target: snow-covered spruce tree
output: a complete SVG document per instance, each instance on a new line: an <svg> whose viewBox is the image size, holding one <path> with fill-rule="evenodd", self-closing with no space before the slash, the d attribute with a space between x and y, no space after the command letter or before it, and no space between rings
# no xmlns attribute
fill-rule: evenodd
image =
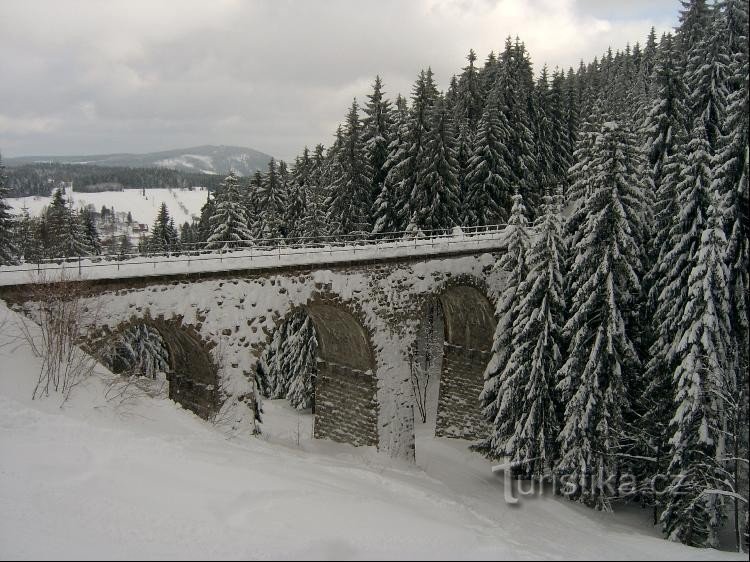
<svg viewBox="0 0 750 562"><path fill-rule="evenodd" d="M367 153L372 173L372 201L376 199L381 191L388 171L387 164L389 152L390 137L392 133L391 112L391 102L384 97L383 86L380 76L376 75L372 93L367 95L368 100L363 110L365 116L363 120L363 136L365 149Z"/></svg>
<svg viewBox="0 0 750 562"><path fill-rule="evenodd" d="M418 229L427 230L448 229L460 223L458 171L458 163L455 157L455 141L453 119L443 99L439 98L430 110L430 128L426 136L424 156L422 160L423 167L419 172L411 197L412 215L409 223Z"/></svg>
<svg viewBox="0 0 750 562"><path fill-rule="evenodd" d="M584 205L586 218L581 227L581 234L572 249L575 255L570 272L570 317L564 328L564 336L570 341L566 360L558 373L558 386L565 409L563 427L559 437L560 457L554 470L567 480L569 497L601 510L611 508L608 484L619 477L618 449L623 438L623 419L629 407L627 384L640 362L631 338L633 316L639 304L643 224L642 186L638 172L638 154L632 133L612 121L605 121L594 143L591 162L591 185Z"/></svg>
<svg viewBox="0 0 750 562"><path fill-rule="evenodd" d="M648 179L654 200L652 230L653 234L646 242L645 250L649 258L649 269L644 277L643 287L648 299L644 312L652 318L656 315L666 280L667 263L665 257L671 250L670 231L678 211L677 190L685 165L685 151L687 134L684 127L687 111L684 103L685 93L680 64L680 55L672 35L666 34L658 46L651 89L652 95L640 130L644 140L644 158L648 167ZM636 471L643 479L664 472L667 450L668 433L666 428L671 417L673 389L671 370L662 363L652 358L636 392L638 399L634 401L634 407L641 417L637 425L637 446L642 457L655 459L652 463L642 462ZM641 501L654 507L655 523L661 506L660 497L647 488L640 491ZM651 346L660 335L658 329L650 331ZM643 321L644 329L651 322Z"/></svg>
<svg viewBox="0 0 750 562"><path fill-rule="evenodd" d="M179 236L175 229L167 207L166 203L162 203L158 214L148 239L147 248L149 252L160 253L174 252L179 250Z"/></svg>
<svg viewBox="0 0 750 562"><path fill-rule="evenodd" d="M408 227L417 202L412 200L418 180L427 163L424 161L427 142L427 136L431 126L430 120L431 110L439 96L433 77L432 71L428 67L428 71L421 71L412 91L412 102L408 119L407 134L405 138L405 151L393 171L401 185L393 191L397 198L394 207L402 215L402 228Z"/></svg>
<svg viewBox="0 0 750 562"><path fill-rule="evenodd" d="M636 425L642 457L654 459L649 463L643 462L637 472L643 479L663 474L666 468L669 436L667 428L672 416L674 389L672 373L674 368L666 362L666 347L671 336L669 323L663 325L663 317L669 309L669 302L664 301L664 292L675 280L670 281L671 269L670 262L666 257L672 254L675 233L673 229L679 213L678 190L686 165L687 135L680 121L676 121L671 131L671 149L662 159L659 173L660 181L655 200L653 235L644 250L651 253L651 264L643 282L646 298L645 313L650 315L651 341L647 355L649 359L636 395L635 409L642 417ZM654 507L654 524L658 522L658 513L661 508L661 497L647 488L640 491L641 502Z"/></svg>
<svg viewBox="0 0 750 562"><path fill-rule="evenodd" d="M143 323L132 327L120 335L118 339L109 350L109 356L105 358L107 363L114 372L132 376L141 376L155 379L158 372L167 372L169 368L169 355L164 341L159 331Z"/></svg>
<svg viewBox="0 0 750 562"><path fill-rule="evenodd" d="M340 166L340 175L334 177L329 199L327 203L328 211L328 219L334 234L344 235L369 233L372 229L369 223L372 206L372 173L364 143L362 125L359 118L359 107L355 98L347 116L346 127L337 159Z"/></svg>
<svg viewBox="0 0 750 562"><path fill-rule="evenodd" d="M457 84L457 94L456 111L459 119L465 119L471 131L475 131L482 114L482 110L484 103L481 85L479 79L478 69L475 65L477 57L472 48L467 56L468 65L463 68Z"/></svg>
<svg viewBox="0 0 750 562"><path fill-rule="evenodd" d="M731 346L727 278L724 256L726 245L717 198L713 198L707 224L701 234L700 245L693 249L694 258L688 281L686 306L679 319L678 337L673 344L677 366L674 373L676 389L674 415L670 427L673 431L669 472L672 482L667 491L666 506L660 518L668 539L699 547L718 547L718 530L725 516L724 498L716 493L724 488L727 476L722 463L726 448L726 414L721 396L725 392L731 392L734 381L730 366Z"/></svg>
<svg viewBox="0 0 750 562"><path fill-rule="evenodd" d="M708 32L704 37L688 54L688 64L686 78L686 86L689 99L688 103L691 119L700 116L703 121L712 155L716 152L726 116L726 107L728 91L729 67L730 61L723 33L722 17L718 10L713 10Z"/></svg>
<svg viewBox="0 0 750 562"><path fill-rule="evenodd" d="M52 200L46 211L46 235L47 251L50 257L63 258L81 256L87 254L84 242L83 228L79 219L79 214L72 209L72 201L66 201L64 188L57 188L53 194Z"/></svg>
<svg viewBox="0 0 750 562"><path fill-rule="evenodd" d="M551 189L557 186L562 186L564 194L567 190L567 172L572 163L572 156L573 146L568 130L569 114L571 110L567 107L565 79L564 73L560 71L555 71L552 76L551 86L548 94L545 98L545 106L552 133L551 140L553 155L553 164L551 169L552 177L548 185Z"/></svg>
<svg viewBox="0 0 750 562"><path fill-rule="evenodd" d="M285 396L287 390L284 386L285 380L279 377L279 372L277 366L277 357L283 336L284 324L280 328L275 331L269 344L262 353L260 358L256 367L255 379L256 385L262 396L271 399L276 399Z"/></svg>
<svg viewBox="0 0 750 562"><path fill-rule="evenodd" d="M509 346L509 358L499 379L501 388L508 390L515 386L515 395L506 396L492 423L497 431L493 437L492 456L506 456L513 465L512 473L521 478L542 477L552 470L557 454L557 437L559 433L558 406L555 394L556 374L562 362L561 344L565 310L563 290L564 244L560 219L559 197L549 195L544 198L543 212L535 223L538 236L526 255L527 275L516 292L512 326L506 327L513 334ZM500 356L497 349L494 356Z"/></svg>
<svg viewBox="0 0 750 562"><path fill-rule="evenodd" d="M0 158L0 265L12 265L18 262L18 251L14 239L14 233L15 229L13 217L10 212L11 207L5 201L8 191L5 186L6 180L4 172L5 169Z"/></svg>
<svg viewBox="0 0 750 562"><path fill-rule="evenodd" d="M257 170L250 179L247 186L244 196L245 213L248 218L248 227L253 234L257 234L260 229L259 220L260 222L260 202L264 179L264 174L259 170Z"/></svg>
<svg viewBox="0 0 750 562"><path fill-rule="evenodd" d="M298 409L314 408L314 386L317 373L316 357L317 353L317 340L313 324L308 314L302 310L294 314L275 331L271 342L262 355L256 370L256 382L263 395L271 399L288 398L292 406Z"/></svg>
<svg viewBox="0 0 750 562"><path fill-rule="evenodd" d="M218 191L214 210L210 220L210 230L206 247L212 249L245 247L251 244L252 235L248 227L248 220L240 191L239 178L231 171L222 184L222 188Z"/></svg>
<svg viewBox="0 0 750 562"><path fill-rule="evenodd" d="M508 124L503 113L500 109L499 93L494 89L490 94L478 125L474 147L468 165L466 197L464 203L464 224L468 226L482 226L504 223L509 215L512 187L509 181L511 174L508 162L510 155L504 143L507 134Z"/></svg>
<svg viewBox="0 0 750 562"><path fill-rule="evenodd" d="M750 199L748 191L749 130L748 77L748 67L747 58L737 57L733 67L733 75L738 87L729 97L726 126L727 134L720 139L719 150L713 162L714 174L712 189L722 197L725 233L728 237L726 260L729 271L729 296L734 355L733 366L737 383L736 406L733 410L733 423L730 431L732 444L730 456L734 457L731 470L735 487L746 499L750 494L747 487L750 480L748 461L748 433L750 401L750 328L748 316L750 312ZM735 499L735 518L737 518L740 507ZM735 525L739 530L740 522L735 520ZM748 529L745 522L745 534Z"/></svg>
<svg viewBox="0 0 750 562"><path fill-rule="evenodd" d="M102 246L99 234L96 225L93 214L89 209L81 209L79 216L79 220L81 224L83 237L83 246L85 249L85 255L99 255L102 251Z"/></svg>
<svg viewBox="0 0 750 562"><path fill-rule="evenodd" d="M300 231L301 235L313 242L320 243L328 233L328 225L326 215L326 199L323 182L325 159L323 146L319 144L316 147L314 155L311 160L309 178L309 182L302 194L304 205L304 211L301 218Z"/></svg>
<svg viewBox="0 0 750 562"><path fill-rule="evenodd" d="M377 235L389 232L401 231L405 229L408 218L405 213L409 210L399 208L399 202L405 200L401 193L405 189L403 175L406 168L403 163L408 155L409 119L406 101L400 94L397 98L393 115L393 122L391 139L388 148L388 155L385 166L388 170L380 192L375 199L372 212L373 228L372 232Z"/></svg>
<svg viewBox="0 0 750 562"><path fill-rule="evenodd" d="M50 257L65 257L64 241L67 237L67 231L69 226L68 215L69 210L65 197L65 192L64 188L57 188L53 193L51 201L45 212L47 237L46 238L47 246L46 250Z"/></svg>
<svg viewBox="0 0 750 562"><path fill-rule="evenodd" d="M687 111L684 101L686 96L683 78L679 65L679 52L671 34L666 34L658 46L652 86L653 97L650 102L642 128L645 139L645 149L654 190L658 194L663 182L665 160L675 152L676 132L683 130L687 117ZM657 223L656 232L669 225Z"/></svg>
<svg viewBox="0 0 750 562"><path fill-rule="evenodd" d="M699 246L701 233L705 227L705 222L711 178L709 148L702 120L697 120L689 139L676 129L675 138L676 144L672 155L666 159L664 177L657 200L658 204L657 224L662 227L669 227L668 235L662 239L654 267L650 301L657 303L654 319L656 324L656 338L651 350L647 378L654 380L659 379L658 370L670 378L675 369L673 348L677 330L677 322L687 302L687 283L694 259L692 252Z"/></svg>
<svg viewBox="0 0 750 562"><path fill-rule="evenodd" d="M308 147L304 147L302 155L295 158L295 163L291 173L291 179L288 191L284 222L286 225L286 234L287 238L298 238L304 236L302 225L303 220L306 210L306 204L307 194L310 189L311 182L312 160Z"/></svg>
<svg viewBox="0 0 750 562"><path fill-rule="evenodd" d="M680 46L680 50L682 57L682 70L686 70L689 62L690 54L706 36L710 21L710 9L706 0L680 0L681 6L677 36Z"/></svg>
<svg viewBox="0 0 750 562"><path fill-rule="evenodd" d="M42 218L31 218L28 208L24 206L21 210L21 213L16 222L15 238L18 251L18 256L28 263L42 257L44 250L41 241L38 236L38 232L37 224Z"/></svg>
<svg viewBox="0 0 750 562"><path fill-rule="evenodd" d="M488 439L477 448L493 456L505 455L506 444L513 435L520 412L517 409L524 382L518 377L519 373L513 369L507 369L510 356L512 352L513 323L518 311L517 307L522 296L519 289L528 274L527 255L530 244L526 211L521 194L515 194L513 198L513 205L508 225L506 229L507 250L496 264L496 268L505 273L504 289L497 302L495 314L497 323L493 339L492 354L484 373L484 386L480 396L484 417L491 422L492 432Z"/></svg>
<svg viewBox="0 0 750 562"><path fill-rule="evenodd" d="M582 234L580 229L586 219L587 213L585 205L593 185L593 170L592 165L595 143L601 128L602 122L603 102L597 101L593 106L589 115L584 119L577 136L577 140L573 154L573 164L568 171L568 180L569 186L566 200L566 204L570 206L570 216L565 225L569 249L576 244Z"/></svg>
<svg viewBox="0 0 750 562"><path fill-rule="evenodd" d="M257 202L258 210L255 226L254 238L271 239L277 239L282 235L284 210L286 201L286 193L284 193L277 162L272 158L269 162L267 172L264 176ZM264 244L270 242L266 240Z"/></svg>
<svg viewBox="0 0 750 562"><path fill-rule="evenodd" d="M517 37L513 43L508 39L499 62L499 69L494 87L499 89L503 113L508 124L507 133L503 140L511 159L507 161L511 174L511 184L523 197L530 215L535 218L539 205L539 200L543 193L538 190L546 187L536 179L536 153L533 117L536 112L534 96L534 85L530 59L523 43Z"/></svg>
<svg viewBox="0 0 750 562"><path fill-rule="evenodd" d="M215 193L208 192L205 204L201 208L200 215L197 226L197 235L198 239L197 241L205 243L210 235L211 232L210 219L215 209Z"/></svg>
<svg viewBox="0 0 750 562"><path fill-rule="evenodd" d="M294 408L301 409L314 408L314 399L315 379L317 375L317 367L316 358L318 345L314 326L310 317L306 312L300 311L289 319L277 356L279 375L285 379L286 397Z"/></svg>

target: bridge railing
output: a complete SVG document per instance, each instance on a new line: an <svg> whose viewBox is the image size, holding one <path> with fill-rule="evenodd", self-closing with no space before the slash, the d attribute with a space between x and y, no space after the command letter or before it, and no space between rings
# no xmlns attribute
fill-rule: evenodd
<svg viewBox="0 0 750 562"><path fill-rule="evenodd" d="M506 225L499 224L484 226L412 231L399 231L376 233L357 233L311 237L277 237L246 240L232 240L182 244L179 249L133 253L124 253L72 256L64 258L46 258L23 263L19 266L4 267L0 270L39 272L62 268L87 268L130 264L155 265L166 262L218 260L238 258L245 259L292 256L306 256L310 254L330 254L348 252L356 253L361 250L400 248L413 246L432 247L443 244L447 249L452 245L472 240L489 240L502 238Z"/></svg>

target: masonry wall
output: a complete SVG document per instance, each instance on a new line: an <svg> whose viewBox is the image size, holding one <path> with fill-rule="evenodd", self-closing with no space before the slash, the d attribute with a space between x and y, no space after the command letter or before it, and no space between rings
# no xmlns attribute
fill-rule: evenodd
<svg viewBox="0 0 750 562"><path fill-rule="evenodd" d="M217 413L212 420L228 434L249 434L256 430L255 419L259 401L253 381L256 364L276 328L298 307L306 307L315 315L315 303L327 303L351 314L364 329L372 358L362 371L373 373L368 378L354 373L348 378L322 368L318 404L323 409L318 418L332 421L317 423L316 436L374 446L391 456L414 460L414 401L410 378L410 354L414 351L416 336L429 304L451 286L462 287L475 281L480 292L493 302L502 284L502 273L493 267L498 256L484 252L466 256L384 263L379 262L319 269L305 268L274 272L230 272L94 282L90 288L90 307L105 303L95 323L85 329L90 336L106 328L112 334L123 324L161 317L191 334L200 344L216 370L216 388L210 391L211 381L195 380L175 380L174 387L182 402L203 416L215 396ZM474 304L457 306L456 313L468 314L470 339L479 340L473 325L478 313ZM462 415L439 425L444 433L454 422L462 429L467 423ZM329 349L320 358L340 365L336 349ZM443 400L466 393L466 388L452 391L449 384ZM325 314L317 314L318 323L326 329L333 327ZM450 334L456 344L462 323L458 322ZM480 381L482 367L477 366L469 380ZM13 296L16 303L29 302L21 291ZM347 406L358 412L355 417L340 414ZM469 413L468 402L457 402L459 409ZM477 385L467 391L478 397ZM196 389L196 381L206 387Z"/></svg>
<svg viewBox="0 0 750 562"><path fill-rule="evenodd" d="M444 346L443 369L441 376L436 424L436 435L442 437L457 437L469 439L480 439L487 436L488 426L481 414L479 396L483 387L483 372L490 358L489 352L456 346L446 342Z"/></svg>
<svg viewBox="0 0 750 562"><path fill-rule="evenodd" d="M318 376L315 389L315 408L314 437L361 446L365 445L378 446L377 420L378 416L377 389L376 379L371 372L366 372L324 361L318 361Z"/></svg>

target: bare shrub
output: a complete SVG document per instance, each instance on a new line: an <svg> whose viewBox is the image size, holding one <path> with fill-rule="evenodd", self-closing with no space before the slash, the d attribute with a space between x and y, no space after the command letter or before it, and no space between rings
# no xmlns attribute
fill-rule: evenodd
<svg viewBox="0 0 750 562"><path fill-rule="evenodd" d="M410 380L412 387L414 398L422 423L426 423L427 417L427 410L428 388L430 380L430 375L429 370L425 369L413 359L410 361Z"/></svg>
<svg viewBox="0 0 750 562"><path fill-rule="evenodd" d="M42 360L38 379L31 398L47 397L52 392L62 395L64 404L74 388L91 375L97 364L96 358L80 349L79 344L83 328L95 324L98 317L99 305L97 299L86 299L88 285L84 282L69 280L64 271L53 277L41 273L33 280L25 309L26 316L19 315L18 328L23 338L35 355Z"/></svg>

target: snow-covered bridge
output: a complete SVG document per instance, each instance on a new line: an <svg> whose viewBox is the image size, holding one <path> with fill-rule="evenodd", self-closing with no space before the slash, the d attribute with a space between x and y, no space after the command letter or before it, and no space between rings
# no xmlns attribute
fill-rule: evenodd
<svg viewBox="0 0 750 562"><path fill-rule="evenodd" d="M0 268L0 297L33 313L43 291L56 283L81 295L87 315L81 335L92 349L105 349L125 331L137 328L160 334L166 347L171 397L196 413L236 432L258 429L254 416L258 403L254 377L257 362L277 326L302 306L311 317L319 340L315 422L315 436L360 445L374 445L395 456L414 456L414 395L411 378L419 334L429 320L440 319L437 331L444 343L438 381L431 382L439 390L436 431L440 435L474 437L481 426L478 397L495 327L493 309L502 274L492 267L505 246L502 227L475 232L454 232L439 236L398 239L321 241L282 245L265 245L210 253L195 251L172 256L143 256L125 260L87 259Z"/></svg>

